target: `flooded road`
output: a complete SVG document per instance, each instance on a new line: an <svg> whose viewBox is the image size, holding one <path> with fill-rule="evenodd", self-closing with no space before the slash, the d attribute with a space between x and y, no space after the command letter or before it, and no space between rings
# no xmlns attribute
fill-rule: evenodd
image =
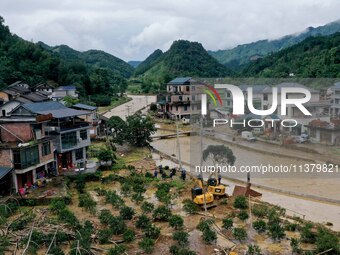
<svg viewBox="0 0 340 255"><path fill-rule="evenodd" d="M118 116L124 120L126 120L126 116L132 115L146 106L156 101L156 96L150 95L152 96L140 95L128 95L128 97L132 98L132 100L126 103L112 109L103 115L108 118L109 118L113 116Z"/></svg>
<svg viewBox="0 0 340 255"><path fill-rule="evenodd" d="M331 222L334 224L333 229L340 232L340 205L331 204L283 194L264 189L254 188L263 194L262 200L274 204L279 205L287 209L287 214L303 217L304 214L306 219L321 223L326 222ZM293 178L288 175L279 177L269 176L264 177L252 175L251 181L255 184L259 184L290 192L340 200L340 191L339 193L340 182L340 178L321 178L311 175L302 175L297 178ZM236 157L235 167L239 167L242 165L256 165L265 163L274 165L283 164L296 164L307 163L303 160L291 159L252 151L225 143L231 149ZM200 153L200 137L180 137L181 154L183 163L199 165L200 161L199 157ZM169 155L174 155L177 159L176 139L165 139L163 140L156 140L151 143L153 147L162 152ZM246 181L246 174L232 174L222 173L222 176L230 177ZM220 142L207 138L203 138L203 143L205 148L208 144L222 144L225 142ZM222 183L230 185L228 192L230 195L236 183L227 179L223 179ZM154 155L157 164L170 165L175 165L168 160L160 160ZM194 171L193 167L190 171Z"/></svg>

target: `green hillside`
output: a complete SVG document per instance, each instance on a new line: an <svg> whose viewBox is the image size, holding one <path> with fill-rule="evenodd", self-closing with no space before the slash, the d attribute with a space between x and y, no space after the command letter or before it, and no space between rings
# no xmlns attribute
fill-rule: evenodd
<svg viewBox="0 0 340 255"><path fill-rule="evenodd" d="M207 77L224 77L232 74L233 73L208 54L201 44L197 42L191 42L183 40L177 40L179 41L174 41L169 50L160 57L155 62L142 76L144 87L154 89L166 83L172 79L178 76Z"/></svg>
<svg viewBox="0 0 340 255"><path fill-rule="evenodd" d="M89 95L94 95L90 97L93 103L101 104L105 101L110 103L112 98L118 93L125 91L127 86L126 79L107 68L98 68L94 65L90 66L78 60L72 49L66 46L63 46L62 54L68 55L72 61L66 61L59 53L46 50L46 45L41 43L39 45L26 41L15 35L12 35L8 27L4 25L4 20L0 16L0 89L17 81L22 81L32 85L42 82L47 82L57 85L75 85L80 93L81 97L85 98Z"/></svg>
<svg viewBox="0 0 340 255"><path fill-rule="evenodd" d="M340 31L340 21L336 21L316 28L310 27L303 32L297 35L288 35L279 39L275 40L262 40L254 42L247 44L240 45L232 49L215 51L208 52L221 63L234 70L239 70L246 64L250 62L254 59L261 58L266 56L271 53L273 53L296 44L311 36L326 35L333 34Z"/></svg>
<svg viewBox="0 0 340 255"><path fill-rule="evenodd" d="M88 65L92 67L103 68L107 68L116 73L128 79L132 74L135 69L130 65L124 61L110 54L103 51L97 50L91 50L83 52L77 51L66 45L61 45L52 47L40 42L37 44L46 49L59 54L61 58L68 62L75 62L73 61L83 62Z"/></svg>
<svg viewBox="0 0 340 255"><path fill-rule="evenodd" d="M240 74L242 76L276 77L288 77L290 73L294 73L295 77L310 78L318 77L323 78L331 78L340 77L340 32L327 36L310 37L295 45L268 56L262 59L255 61L244 68Z"/></svg>
<svg viewBox="0 0 340 255"><path fill-rule="evenodd" d="M137 68L139 64L143 63L141 62L143 61L128 61L127 63L134 68Z"/></svg>
<svg viewBox="0 0 340 255"><path fill-rule="evenodd" d="M134 73L135 76L142 74L151 68L160 58L163 54L163 52L159 49L157 49L142 62L139 64Z"/></svg>

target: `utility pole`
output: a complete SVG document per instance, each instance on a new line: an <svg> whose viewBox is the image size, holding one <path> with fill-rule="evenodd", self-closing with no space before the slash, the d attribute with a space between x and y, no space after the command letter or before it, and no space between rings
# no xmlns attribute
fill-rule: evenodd
<svg viewBox="0 0 340 255"><path fill-rule="evenodd" d="M180 147L179 138L178 123L176 120L176 129L177 145L178 152L179 156L178 154L179 165L180 171L182 171L182 167L181 154Z"/></svg>
<svg viewBox="0 0 340 255"><path fill-rule="evenodd" d="M203 116L201 116L200 119L200 169L203 165ZM203 176L200 170L200 175L201 177L202 175L202 188L204 200L204 206L205 214L205 218L207 217L207 213L206 198L206 192L204 186L204 181Z"/></svg>
<svg viewBox="0 0 340 255"><path fill-rule="evenodd" d="M131 106L127 105L126 104L127 112L127 116L130 116L130 110Z"/></svg>

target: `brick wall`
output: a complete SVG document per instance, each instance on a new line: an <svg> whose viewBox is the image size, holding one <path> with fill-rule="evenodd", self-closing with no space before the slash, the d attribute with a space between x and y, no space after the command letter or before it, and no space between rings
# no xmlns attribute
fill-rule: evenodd
<svg viewBox="0 0 340 255"><path fill-rule="evenodd" d="M10 149L0 149L0 166L8 167L12 167L11 158L11 154Z"/></svg>
<svg viewBox="0 0 340 255"><path fill-rule="evenodd" d="M39 145L39 155L40 163L46 162L53 159L54 158L53 149L53 144L51 140L50 143L50 149L51 153L45 156L42 156L42 149L43 145L41 142Z"/></svg>
<svg viewBox="0 0 340 255"><path fill-rule="evenodd" d="M18 137L17 139L13 134L20 138L25 142L31 141L33 139L33 135L31 127L31 125L27 123L6 123L0 125L5 128L1 128L1 140L4 142L14 142L18 141ZM9 130L11 132L6 131L5 129Z"/></svg>

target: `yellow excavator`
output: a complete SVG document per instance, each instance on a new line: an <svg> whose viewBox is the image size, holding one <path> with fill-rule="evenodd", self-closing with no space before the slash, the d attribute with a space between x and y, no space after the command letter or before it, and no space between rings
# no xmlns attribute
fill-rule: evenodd
<svg viewBox="0 0 340 255"><path fill-rule="evenodd" d="M208 192L214 195L214 198L218 199L220 198L227 197L226 190L226 186L219 183L218 179L216 175L217 175L216 171L215 173L211 173L207 182L208 184ZM215 176L212 175L214 174Z"/></svg>
<svg viewBox="0 0 340 255"><path fill-rule="evenodd" d="M214 196L213 194L209 192L205 192L205 197L204 199L203 187L203 183L201 179L196 179L196 185L197 187L192 188L191 192L192 194L192 201L197 205L203 208L204 208L204 201L205 199L207 209L216 206L214 203Z"/></svg>

